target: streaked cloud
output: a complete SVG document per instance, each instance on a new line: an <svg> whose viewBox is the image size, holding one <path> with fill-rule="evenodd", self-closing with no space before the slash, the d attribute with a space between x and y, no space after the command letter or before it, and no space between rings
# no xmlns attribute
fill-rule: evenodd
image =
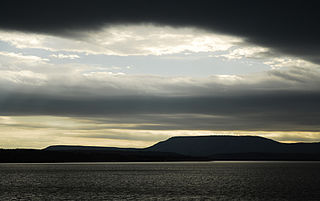
<svg viewBox="0 0 320 201"><path fill-rule="evenodd" d="M64 54L58 53L60 54L53 54L49 56L51 57L61 59L74 59L81 58L77 55L73 54Z"/></svg>
<svg viewBox="0 0 320 201"><path fill-rule="evenodd" d="M319 68L319 64L315 64L300 58L290 57L282 56L284 57L278 57L270 58L270 60L269 61L265 61L264 63L271 66L273 69L285 67L292 67L309 68Z"/></svg>
<svg viewBox="0 0 320 201"><path fill-rule="evenodd" d="M230 51L226 54L218 55L214 55L212 56L219 57L223 57L229 59L234 59L251 58L259 58L264 57L264 54L268 53L270 50L268 48L260 47L254 46L256 47L252 47L248 46L250 47L242 47L234 49Z"/></svg>
<svg viewBox="0 0 320 201"><path fill-rule="evenodd" d="M1 83L7 86L7 87L13 84L16 85L23 85L36 86L40 86L45 84L47 80L47 76L43 74L39 73L31 72L33 71L24 70L18 71L0 70L0 75L1 73L0 79L0 83Z"/></svg>
<svg viewBox="0 0 320 201"><path fill-rule="evenodd" d="M90 3L71 0L62 3L52 4L49 7L46 2L26 3L11 1L3 2L0 23L1 29L8 30L18 30L24 32L42 33L43 34L67 37L77 37L79 32L98 32L104 27L119 24L131 25L132 24L154 24L163 26L186 27L190 27L202 29L245 38L246 42L257 45L270 48L278 52L301 58L311 62L320 63L319 54L319 48L320 44L319 39L320 32L317 25L319 17L317 2L278 2L276 5L272 2L268 1L260 2L226 1L216 2L206 1L200 3L196 1L174 1L164 0L151 3L147 0L135 1L109 1L91 0ZM18 4L22 5L22 9L14 9Z"/></svg>
<svg viewBox="0 0 320 201"><path fill-rule="evenodd" d="M112 118L97 117L93 118L81 117L47 116L0 116L0 127L2 131L0 138L0 147L7 148L43 148L50 145L57 144L82 145L108 146L123 147L146 147L163 140L176 135L183 136L208 135L257 135L270 138L284 142L316 142L320 137L320 132L296 131L271 131L255 130L251 131L235 130L224 130L198 129L194 130L182 129L166 129L162 130L152 129L143 129L139 127L139 123L132 124L128 129L128 125L119 118L115 117L114 121L119 121L120 123L112 122Z"/></svg>
<svg viewBox="0 0 320 201"><path fill-rule="evenodd" d="M77 52L89 54L120 55L118 56L139 55L159 55L172 54L184 52L209 52L224 51L230 48L236 43L241 42L240 38L211 33L203 30L199 30L192 28L175 28L167 26L157 26L149 24L150 25L126 25L128 26L119 25L107 27L98 31L92 31L78 32L75 37L70 38L41 34L32 33L12 32L0 31L0 40L9 43L17 48L38 48L53 51L60 51ZM59 58L66 58L66 55L60 54L52 54Z"/></svg>
<svg viewBox="0 0 320 201"><path fill-rule="evenodd" d="M0 60L1 58L0 66L2 69L11 67L14 68L23 67L23 65L27 65L32 66L42 64L44 64L49 61L48 59L39 57L40 56L28 55L23 55L22 53L8 52L0 51Z"/></svg>

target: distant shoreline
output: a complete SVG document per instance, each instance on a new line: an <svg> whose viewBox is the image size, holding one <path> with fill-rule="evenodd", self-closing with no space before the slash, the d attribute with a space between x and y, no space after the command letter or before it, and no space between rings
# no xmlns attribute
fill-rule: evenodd
<svg viewBox="0 0 320 201"><path fill-rule="evenodd" d="M202 163L206 164L207 163L218 163L216 164L223 163L293 163L291 164L300 163L320 163L319 159L316 161L153 161L145 162L147 161L141 162L137 161L125 162L79 162L52 162L44 163L40 162L28 163L29 162L4 163L0 162L0 165L7 165L5 164L11 165L18 164L16 165L23 164L28 164L32 165L33 164L38 165L36 164L47 165L53 164L60 165L75 165L98 164L96 165L102 164L100 165L107 164L156 164L185 164Z"/></svg>
<svg viewBox="0 0 320 201"><path fill-rule="evenodd" d="M154 152L134 151L136 152L128 151L56 151L34 150L0 150L0 163L93 163L102 163L107 162L111 163L128 162L179 162L218 162L236 161L241 162L249 161L253 162L262 161L289 161L293 162L304 161L320 161L320 154L278 154L256 153L234 154L229 154L213 155L209 157L194 157L181 155L173 153Z"/></svg>
<svg viewBox="0 0 320 201"><path fill-rule="evenodd" d="M279 142L265 138L256 136L195 136L187 137L173 137L149 147L140 149L136 148L101 147L91 146L80 146L58 145L50 146L44 149L0 149L0 163L48 163L71 162L168 162L191 161L320 161L320 143L294 143L288 144Z"/></svg>

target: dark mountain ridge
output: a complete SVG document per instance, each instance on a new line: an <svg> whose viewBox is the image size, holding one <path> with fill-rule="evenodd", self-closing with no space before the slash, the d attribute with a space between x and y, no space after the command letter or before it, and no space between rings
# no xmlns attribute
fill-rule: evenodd
<svg viewBox="0 0 320 201"><path fill-rule="evenodd" d="M88 146L70 145L51 145L53 146L49 146L42 150L51 151L72 151L76 150L87 151L139 151L142 149L136 148L127 148L109 147L92 146Z"/></svg>
<svg viewBox="0 0 320 201"><path fill-rule="evenodd" d="M162 152L175 153L188 156L206 157L217 154L228 154L251 153L278 153L287 154L291 153L304 154L320 154L320 143L281 143L267 138L256 136L218 136L182 136L172 137L164 141L159 142L147 148L125 148L109 147L87 146L78 146L58 145L50 146L44 149L48 151L99 151L141 151Z"/></svg>
<svg viewBox="0 0 320 201"><path fill-rule="evenodd" d="M208 156L218 154L228 154L251 153L287 153L312 154L320 154L320 143L282 143L266 138L255 136L187 136L181 136L177 137L172 137L165 141L160 142L150 147L146 148L146 150L150 151L171 152L191 156Z"/></svg>
<svg viewBox="0 0 320 201"><path fill-rule="evenodd" d="M97 162L120 161L199 161L222 160L314 160L320 161L320 143L282 143L266 138L255 136L184 136L180 137L173 137L146 148L121 148L113 147L54 145L41 150L33 149L0 149L0 162Z"/></svg>

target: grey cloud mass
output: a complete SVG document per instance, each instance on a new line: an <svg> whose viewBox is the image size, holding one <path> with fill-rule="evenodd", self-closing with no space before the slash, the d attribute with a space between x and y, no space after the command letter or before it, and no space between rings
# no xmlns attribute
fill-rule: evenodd
<svg viewBox="0 0 320 201"><path fill-rule="evenodd" d="M137 124L136 129L173 130L189 129L194 130L246 130L297 131L320 131L320 107L319 72L305 69L294 68L289 71L274 70L267 72L260 76L245 76L237 81L219 80L219 77L212 77L205 81L201 79L192 82L177 78L159 79L162 77L150 77L146 80L139 77L135 80L132 76L123 81L130 84L122 85L121 80L106 82L101 86L110 86L102 89L98 82L86 82L87 86L83 85L65 86L59 85L48 87L50 83L44 86L35 86L20 88L16 85L12 91L1 89L0 110L2 115L49 115L94 118L98 117L107 123L120 123ZM162 94L162 88L166 90L166 94ZM134 88L128 88L131 84ZM84 86L88 88L81 90ZM117 94L111 92L116 90Z"/></svg>
<svg viewBox="0 0 320 201"><path fill-rule="evenodd" d="M169 130L194 129L199 130L203 129L222 130L285 130L320 131L319 123L320 119L320 112L319 108L320 96L320 92L308 93L297 93L283 92L276 94L267 93L262 95L219 97L206 97L196 98L190 97L168 98L150 97L140 98L134 97L126 97L110 99L107 98L98 100L78 100L58 99L31 95L27 96L17 95L8 97L4 100L1 100L0 109L3 115L49 115L82 117L96 117L105 118L106 123L140 123L144 124L136 128L142 129ZM149 123L155 125L143 125Z"/></svg>
<svg viewBox="0 0 320 201"><path fill-rule="evenodd" d="M122 129L146 131L182 130L241 131L289 131L320 132L320 70L320 30L319 25L320 13L315 1L201 1L164 0L160 1L141 0L129 1L102 1L97 0L85 1L74 0L64 1L49 1L31 0L27 1L5 0L1 2L0 23L0 30L5 32L6 39L3 43L16 48L14 52L0 51L0 116L8 117L47 115L92 121L94 126L88 126L84 124L60 128L64 130L82 130L76 137L139 140L163 139L162 135L156 136L118 135L120 131L114 131L106 135L104 129ZM209 55L213 48L208 50L204 48L203 52L207 52L206 58L234 59L236 68L236 60L240 58L239 62L245 62L247 58L259 60L259 66L268 66L268 71L261 70L250 74L209 75L205 77L187 76L166 76L141 74L125 74L125 72L113 72L106 68L85 63L80 58L92 49L96 50L98 46L91 46L87 51L73 52L78 46L69 45L69 49L53 48L65 43L65 38L71 39L92 36L107 27L120 24L126 28L128 24L149 25L138 31L144 34L144 30L152 27L166 25L173 27L190 27L224 35L238 36L242 40L230 42L230 47L217 49L221 53ZM132 37L124 36L115 49L119 48L116 55L135 55L140 47L142 55L148 55L158 37L151 38L144 46L148 52L132 41ZM11 31L20 31L24 33L41 33L54 39L49 43L25 42L28 38ZM55 128L59 131L59 124L41 125L26 123L9 122L0 126L39 128ZM46 57L24 54L17 50L28 49L31 54L42 48L47 47L50 56ZM186 48L169 54L180 53L186 59L191 48ZM68 59L75 63L53 63L52 59ZM166 50L166 44L176 39L176 34L166 43L159 43L158 46ZM111 35L94 40L94 44L99 44ZM201 63L193 62L191 66L195 72ZM299 139L289 133L282 139ZM156 68L161 68L162 63L154 64L150 62ZM174 67L174 62L161 71ZM193 32L181 32L180 35L185 35ZM181 41L193 43L181 37ZM132 50L126 44L131 41ZM103 51L92 51L102 55ZM151 35L158 32L155 28ZM181 43L172 43L173 47ZM52 44L51 50L47 45ZM96 130L101 132L93 134Z"/></svg>
<svg viewBox="0 0 320 201"><path fill-rule="evenodd" d="M23 1L10 0L12 1L1 1L0 28L32 32L46 33L68 37L79 35L82 31L97 30L106 25L118 24L141 23L147 23L162 24L176 26L192 26L223 33L239 36L245 38L247 42L250 42L271 48L276 52L281 52L292 55L297 56L316 63L320 63L320 38L319 40L320 30L318 24L320 17L316 1L228 1L171 1L167 0L157 1L138 0L134 1L101 1L97 0L89 1L41 1L37 0Z"/></svg>

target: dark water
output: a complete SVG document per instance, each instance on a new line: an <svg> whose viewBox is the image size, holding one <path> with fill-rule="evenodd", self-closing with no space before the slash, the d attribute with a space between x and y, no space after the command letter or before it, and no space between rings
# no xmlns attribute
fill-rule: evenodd
<svg viewBox="0 0 320 201"><path fill-rule="evenodd" d="M299 200L303 201L320 200L320 163L314 162L201 162L191 162L189 163L89 163L67 164L0 164L0 200L127 200L242 200L246 201L255 200Z"/></svg>

